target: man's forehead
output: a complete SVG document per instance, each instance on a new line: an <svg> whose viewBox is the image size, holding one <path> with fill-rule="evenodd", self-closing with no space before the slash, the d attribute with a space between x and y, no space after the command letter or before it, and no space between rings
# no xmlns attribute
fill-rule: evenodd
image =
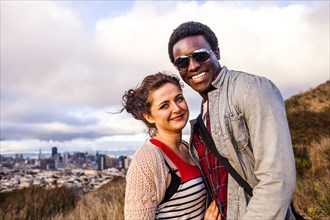
<svg viewBox="0 0 330 220"><path fill-rule="evenodd" d="M208 42L205 39L203 35L195 35L197 36L192 36L186 37L180 40L174 44L173 48L173 52L174 56L178 55L184 55L189 54L196 50L197 49L206 48L204 47L208 48L209 46Z"/></svg>

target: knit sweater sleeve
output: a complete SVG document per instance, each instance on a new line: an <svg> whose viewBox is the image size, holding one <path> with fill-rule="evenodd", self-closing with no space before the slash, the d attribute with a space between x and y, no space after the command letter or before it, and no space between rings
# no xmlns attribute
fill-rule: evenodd
<svg viewBox="0 0 330 220"><path fill-rule="evenodd" d="M142 147L138 149L133 158L128 171L126 178L125 205L124 209L125 211L125 219L155 219L156 208L163 198L166 190L167 170L162 154L158 148L154 146L148 141Z"/></svg>

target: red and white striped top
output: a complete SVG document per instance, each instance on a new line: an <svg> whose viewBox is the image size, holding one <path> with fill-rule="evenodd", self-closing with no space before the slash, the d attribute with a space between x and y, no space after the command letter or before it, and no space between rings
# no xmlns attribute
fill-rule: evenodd
<svg viewBox="0 0 330 220"><path fill-rule="evenodd" d="M206 208L206 199L207 193L203 179L200 171L198 167L187 163L179 157L167 146L161 142L155 139L152 139L149 141L161 149L177 168L180 174L179 178L180 182L177 186L177 189L170 189L176 192L166 201L161 203L157 208L156 215L156 219L204 219L205 212ZM177 178L173 178L173 171L172 174L172 181ZM171 183L170 187L174 185ZM165 192L168 193L168 190Z"/></svg>

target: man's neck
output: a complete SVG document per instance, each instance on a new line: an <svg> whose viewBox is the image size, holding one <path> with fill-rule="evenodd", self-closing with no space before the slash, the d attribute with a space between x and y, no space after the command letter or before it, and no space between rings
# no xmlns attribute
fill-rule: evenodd
<svg viewBox="0 0 330 220"><path fill-rule="evenodd" d="M199 93L202 97L204 101L207 101L208 99L208 93L216 89L212 84L211 84L209 88L204 92L203 93ZM212 82L218 77L221 71L222 67L220 65L219 71L215 74L214 74Z"/></svg>
<svg viewBox="0 0 330 220"><path fill-rule="evenodd" d="M215 75L214 73L213 80L213 81L217 78L220 73L222 69L221 65L217 73Z"/></svg>

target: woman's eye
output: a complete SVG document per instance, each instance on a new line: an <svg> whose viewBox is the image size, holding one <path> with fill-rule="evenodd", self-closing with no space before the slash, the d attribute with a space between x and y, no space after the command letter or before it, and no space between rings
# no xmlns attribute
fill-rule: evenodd
<svg viewBox="0 0 330 220"><path fill-rule="evenodd" d="M165 105L161 105L160 108L161 109L163 109L168 108L168 104L163 104Z"/></svg>
<svg viewBox="0 0 330 220"><path fill-rule="evenodd" d="M178 102L182 102L184 99L184 97L177 97L176 100Z"/></svg>

